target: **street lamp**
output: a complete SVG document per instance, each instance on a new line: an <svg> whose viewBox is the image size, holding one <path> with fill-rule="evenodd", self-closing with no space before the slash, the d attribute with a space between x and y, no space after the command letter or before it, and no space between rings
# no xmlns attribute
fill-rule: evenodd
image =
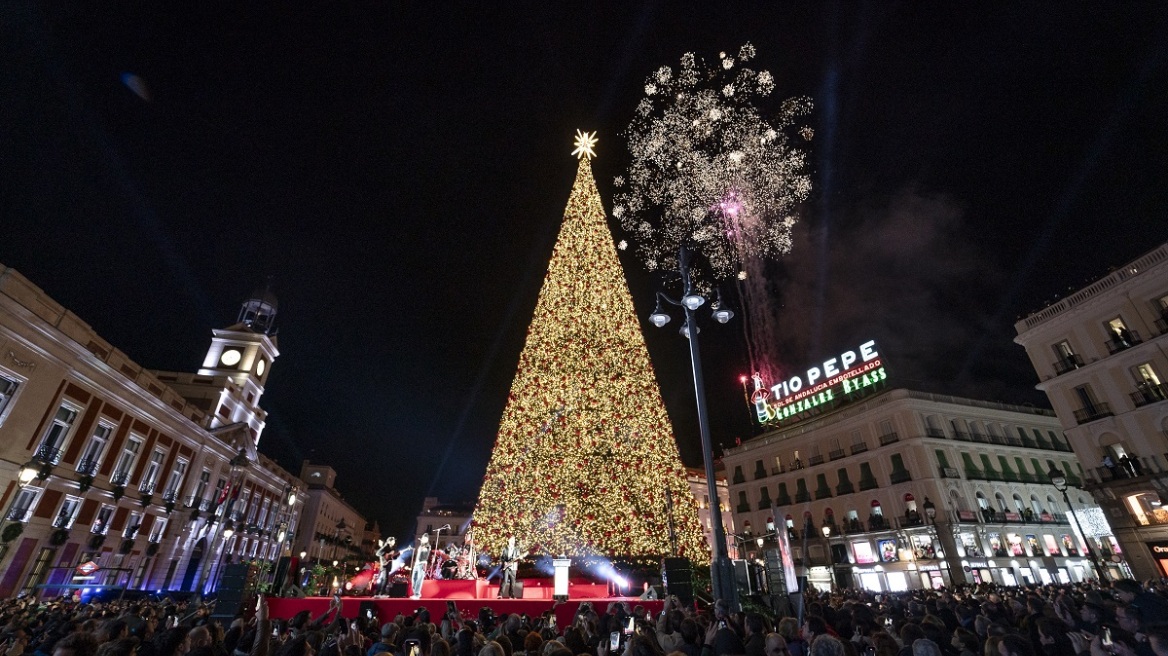
<svg viewBox="0 0 1168 656"><path fill-rule="evenodd" d="M922 506L924 510L926 518L927 518L930 524L935 525L936 507L927 496L926 496Z"/></svg>
<svg viewBox="0 0 1168 656"><path fill-rule="evenodd" d="M683 294L679 302L661 292L657 292L657 304L649 319L658 329L669 323L671 317L662 310L662 301L684 309L685 322L680 331L688 340L698 416L699 430L710 505L710 517L713 533L711 580L714 596L727 602L732 610L737 611L739 607L738 594L733 567L728 557L727 541L722 519L714 467L714 457L705 397L695 312L706 302L692 284L689 267L690 251L686 246L681 246L679 254L679 272L681 277ZM734 314L723 304L720 294L714 305L714 319L720 323L728 322Z"/></svg>
<svg viewBox="0 0 1168 656"><path fill-rule="evenodd" d="M1086 544L1087 538L1074 512L1067 492L1068 488L1068 482L1065 475L1057 466L1052 463L1048 476L1052 485L1061 492L1068 509L1068 513L1071 517L1079 534ZM1087 544L1088 557L1095 571L1100 582L1105 580L1104 573L1096 557L1094 550Z"/></svg>
<svg viewBox="0 0 1168 656"><path fill-rule="evenodd" d="M229 519L226 521L222 530L222 535L225 541L229 540L234 534L234 523Z"/></svg>

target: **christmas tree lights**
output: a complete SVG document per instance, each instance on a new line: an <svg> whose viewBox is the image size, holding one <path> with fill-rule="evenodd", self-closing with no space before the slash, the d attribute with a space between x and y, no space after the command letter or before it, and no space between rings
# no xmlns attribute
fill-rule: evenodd
<svg viewBox="0 0 1168 656"><path fill-rule="evenodd" d="M501 422L474 516L474 535L481 551L499 554L511 535L526 549L555 555L629 557L675 554L701 560L709 555L692 496L633 305L590 166L595 136L578 132L576 143L579 167ZM677 549L671 546L671 526Z"/></svg>

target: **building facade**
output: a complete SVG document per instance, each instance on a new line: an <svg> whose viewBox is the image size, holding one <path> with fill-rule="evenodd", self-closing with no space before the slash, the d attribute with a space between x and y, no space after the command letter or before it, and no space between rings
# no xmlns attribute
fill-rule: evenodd
<svg viewBox="0 0 1168 656"><path fill-rule="evenodd" d="M1062 496L1046 477L1052 466L1060 467L1073 482L1083 477L1051 411L896 389L860 398L744 442L724 453L735 524L744 528L739 541L744 556L755 557L776 545L777 532L785 532L799 574L818 587L861 587L878 592L986 581L1006 585L1082 580L1096 576L1084 550L1087 543L1116 549L1108 527L1093 524L1085 538L1077 533ZM1090 495L1082 491L1069 497L1078 517L1102 518ZM1124 574L1117 565L1110 575Z"/></svg>
<svg viewBox="0 0 1168 656"><path fill-rule="evenodd" d="M704 469L692 468L687 468L687 481L691 492L698 503L698 514L707 546L713 552L712 512ZM717 493L719 500L724 531L728 539L729 558L738 558L737 541L732 538L736 533L735 529L734 518L730 510L728 485L723 471L717 470L715 474Z"/></svg>
<svg viewBox="0 0 1168 656"><path fill-rule="evenodd" d="M1100 279L1017 322L1015 341L1024 347L1039 377L1038 389L1046 393L1078 458L1085 466L1085 485L1105 510L1137 579L1168 576L1168 439L1168 295L1168 243L1162 245Z"/></svg>
<svg viewBox="0 0 1168 656"><path fill-rule="evenodd" d="M373 543L366 533L372 528L364 516L349 504L336 489L336 472L332 467L304 460L300 475L306 486L304 507L301 522L303 527L297 536L292 549L293 553L302 554L302 559L327 563L350 560L363 561L373 560Z"/></svg>
<svg viewBox="0 0 1168 656"><path fill-rule="evenodd" d="M0 486L4 511L0 540L0 596L29 593L61 594L77 588L102 586L160 590L213 590L223 563L250 559L267 567L277 560L297 523L302 502L296 493L303 483L256 451L264 417L257 404L272 361L278 354L270 329L275 310L274 303L260 321L246 312L265 301L260 294L246 301L239 323L214 335L209 352L217 350L215 370L188 376L145 370L16 271L0 265ZM234 343L241 357L221 356L223 343ZM182 394L184 385L203 394Z"/></svg>

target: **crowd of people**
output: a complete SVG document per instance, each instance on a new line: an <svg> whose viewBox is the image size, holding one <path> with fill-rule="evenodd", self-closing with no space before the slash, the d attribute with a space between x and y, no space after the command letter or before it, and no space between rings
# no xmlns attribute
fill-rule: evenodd
<svg viewBox="0 0 1168 656"><path fill-rule="evenodd" d="M827 593L809 591L787 616L775 619L758 612L732 612L720 601L700 612L667 596L660 614L620 600L601 608L582 602L568 625L558 626L553 608L539 616L497 615L487 606L474 615L449 604L445 615L435 618L425 609L391 618L342 616L339 598L318 618L305 611L291 618L270 619L266 602L261 596L252 612L218 620L209 604L163 600L148 602L79 603L67 598L48 601L25 599L0 602L0 656L739 656L1168 656L1168 586L1162 581L1143 584L1128 579L1105 586L1083 584L1012 588L983 586L937 591L914 591L883 595L855 590Z"/></svg>

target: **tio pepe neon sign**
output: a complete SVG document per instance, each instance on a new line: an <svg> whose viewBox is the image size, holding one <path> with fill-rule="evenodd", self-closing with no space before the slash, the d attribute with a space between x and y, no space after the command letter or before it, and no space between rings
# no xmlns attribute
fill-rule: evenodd
<svg viewBox="0 0 1168 656"><path fill-rule="evenodd" d="M760 422L765 423L785 419L833 401L841 395L861 390L885 380L887 376L883 363L874 340L869 340L854 350L849 350L808 369L804 375L795 375L768 388L764 386L761 376L757 373L753 374L754 389L751 398Z"/></svg>

